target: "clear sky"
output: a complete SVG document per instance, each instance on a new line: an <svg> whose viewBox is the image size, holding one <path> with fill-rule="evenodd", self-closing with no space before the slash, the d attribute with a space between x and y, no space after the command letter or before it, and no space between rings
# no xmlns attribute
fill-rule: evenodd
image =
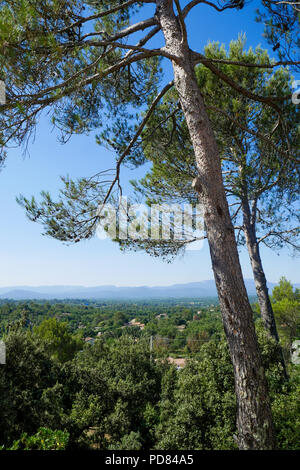
<svg viewBox="0 0 300 470"><path fill-rule="evenodd" d="M208 248L206 243L201 251L191 251L171 264L153 258L143 253L121 253L117 245L105 240L94 239L71 246L67 246L58 241L41 236L42 228L26 219L24 212L16 203L15 197L21 193L27 196L38 195L41 190L49 190L55 195L60 185L59 176L68 174L72 177L89 176L99 171L112 166L113 154L95 144L94 136L74 136L69 143L63 146L59 144L46 115L40 120L35 139L29 146L30 157L23 158L21 149L9 149L6 166L0 173L0 194L1 216L0 245L0 287L28 285L80 285L91 286L109 284L128 286L143 285L168 285L176 283L194 282L213 278ZM262 26L254 22L256 3L251 3L243 10L218 13L208 7L202 5L190 16L188 21L191 46L199 51L210 39L228 45L231 39L236 39L239 33L243 32L247 34L247 45L267 47L262 36ZM293 259L288 256L287 250L282 250L279 256L268 249L262 249L262 257L268 281L277 282L282 274L293 282L300 282L300 266L299 259ZM240 253L243 271L246 278L252 278L247 252L243 248ZM124 180L137 178L143 174L143 168L136 171L125 169L122 173ZM170 72L166 68L166 80Z"/></svg>

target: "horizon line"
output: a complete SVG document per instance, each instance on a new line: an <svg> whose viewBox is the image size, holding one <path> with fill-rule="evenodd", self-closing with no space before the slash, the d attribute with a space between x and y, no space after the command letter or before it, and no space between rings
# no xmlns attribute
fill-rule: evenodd
<svg viewBox="0 0 300 470"><path fill-rule="evenodd" d="M42 287L50 288L48 287L55 288L62 288L60 287L69 288L85 288L83 289L90 288L105 287L128 288L134 288L147 287L151 288L156 287L171 287L175 285L181 285L194 284L206 282L212 282L216 283L214 279L202 279L204 280L197 281L177 282L170 284L157 284L149 285L151 284L131 285L104 284L87 285L79 284L41 284L37 285L37 284L32 285L30 284L5 285L0 285L0 289L23 288L44 288ZM244 278L244 281L254 281L254 278ZM276 284L280 281L267 281L269 283ZM289 281L294 284L300 282L300 281Z"/></svg>

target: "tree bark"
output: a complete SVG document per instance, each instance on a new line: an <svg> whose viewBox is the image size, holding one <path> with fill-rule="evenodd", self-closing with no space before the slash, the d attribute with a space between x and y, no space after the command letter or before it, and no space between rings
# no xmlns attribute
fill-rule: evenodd
<svg viewBox="0 0 300 470"><path fill-rule="evenodd" d="M273 310L268 291L267 283L260 255L259 244L256 237L255 218L255 214L251 214L249 203L246 197L242 202L243 224L245 237L254 279L261 315L265 329L269 332L270 336L274 338L277 343L279 343L279 339ZM280 361L283 368L283 374L286 380L288 377L282 350L280 347Z"/></svg>
<svg viewBox="0 0 300 470"><path fill-rule="evenodd" d="M175 15L172 0L156 0L157 9L156 14L164 35L167 51L177 58L173 61L174 81L187 124L194 150L199 177L198 191L200 200L204 207L204 219L211 256L213 270L218 293L224 326L234 370L237 405L237 418L239 449L275 449L275 438L267 385L256 336L252 312L245 287L241 270L233 227L231 221L222 178L221 165L217 145L205 108L203 99L196 80L192 55L189 48L183 25Z"/></svg>

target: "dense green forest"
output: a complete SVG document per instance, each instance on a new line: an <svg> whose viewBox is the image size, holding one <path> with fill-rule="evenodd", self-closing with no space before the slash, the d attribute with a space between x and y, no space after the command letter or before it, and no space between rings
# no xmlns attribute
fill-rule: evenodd
<svg viewBox="0 0 300 470"><path fill-rule="evenodd" d="M117 301L106 301L102 302L88 301L67 301L58 303L54 302L7 302L3 301L0 305L0 331L3 333L18 320L30 329L42 323L45 319L54 318L65 323L68 327L68 331L82 338L99 336L108 337L118 337L128 332L137 336L143 335L148 336L154 335L168 338L174 342L175 338L180 344L185 344L189 340L196 340L198 335L206 331L212 334L222 329L220 313L218 303L214 297L201 300L197 299L173 300L150 300L121 302Z"/></svg>
<svg viewBox="0 0 300 470"><path fill-rule="evenodd" d="M28 302L2 303L0 310L1 334L6 346L6 364L0 367L0 391L2 398L0 406L0 442L3 449L81 449L132 450L165 449L169 450L236 449L236 406L233 371L221 321L219 306L211 301L191 299L182 301L150 301L121 303L115 302ZM284 379L279 359L279 346L263 328L257 303L252 304L259 343L268 381L279 449L299 449L300 435L300 364L291 362L292 342L300 336L300 292L283 278L273 292L272 301L288 366L289 382ZM179 368L168 359L177 357L185 358L184 367Z"/></svg>

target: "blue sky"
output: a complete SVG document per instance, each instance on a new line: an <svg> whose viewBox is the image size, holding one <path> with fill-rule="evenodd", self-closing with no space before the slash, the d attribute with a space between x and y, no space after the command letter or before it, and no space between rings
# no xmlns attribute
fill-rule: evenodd
<svg viewBox="0 0 300 470"><path fill-rule="evenodd" d="M213 278L207 244L199 251L188 252L185 256L170 264L141 253L120 253L118 246L109 241L96 239L69 246L41 235L41 226L32 223L26 219L24 212L16 203L15 198L20 193L29 196L33 194L38 195L41 190L45 189L55 194L59 187L59 176L68 174L72 177L92 175L98 171L112 166L113 154L95 144L94 136L74 136L69 143L63 146L58 143L56 134L52 130L48 119L45 115L40 121L34 142L29 145L30 157L23 158L21 149L9 149L6 166L0 174L1 229L0 234L0 287L24 285L83 285L88 286L108 284L133 286L138 285L167 285L175 283L193 282ZM200 5L188 19L190 45L200 51L209 40L227 44L242 32L247 33L247 45L267 47L262 36L262 25L255 23L255 3L251 3L243 10L218 13L206 6ZM293 282L299 282L300 260L289 258L287 250L282 250L279 255L267 249L262 249L262 257L268 281L277 282L282 274ZM240 253L244 276L249 279L252 275L246 251L242 249ZM124 181L143 175L143 169L134 170L125 169L122 173ZM165 79L169 80L170 69L168 66Z"/></svg>

